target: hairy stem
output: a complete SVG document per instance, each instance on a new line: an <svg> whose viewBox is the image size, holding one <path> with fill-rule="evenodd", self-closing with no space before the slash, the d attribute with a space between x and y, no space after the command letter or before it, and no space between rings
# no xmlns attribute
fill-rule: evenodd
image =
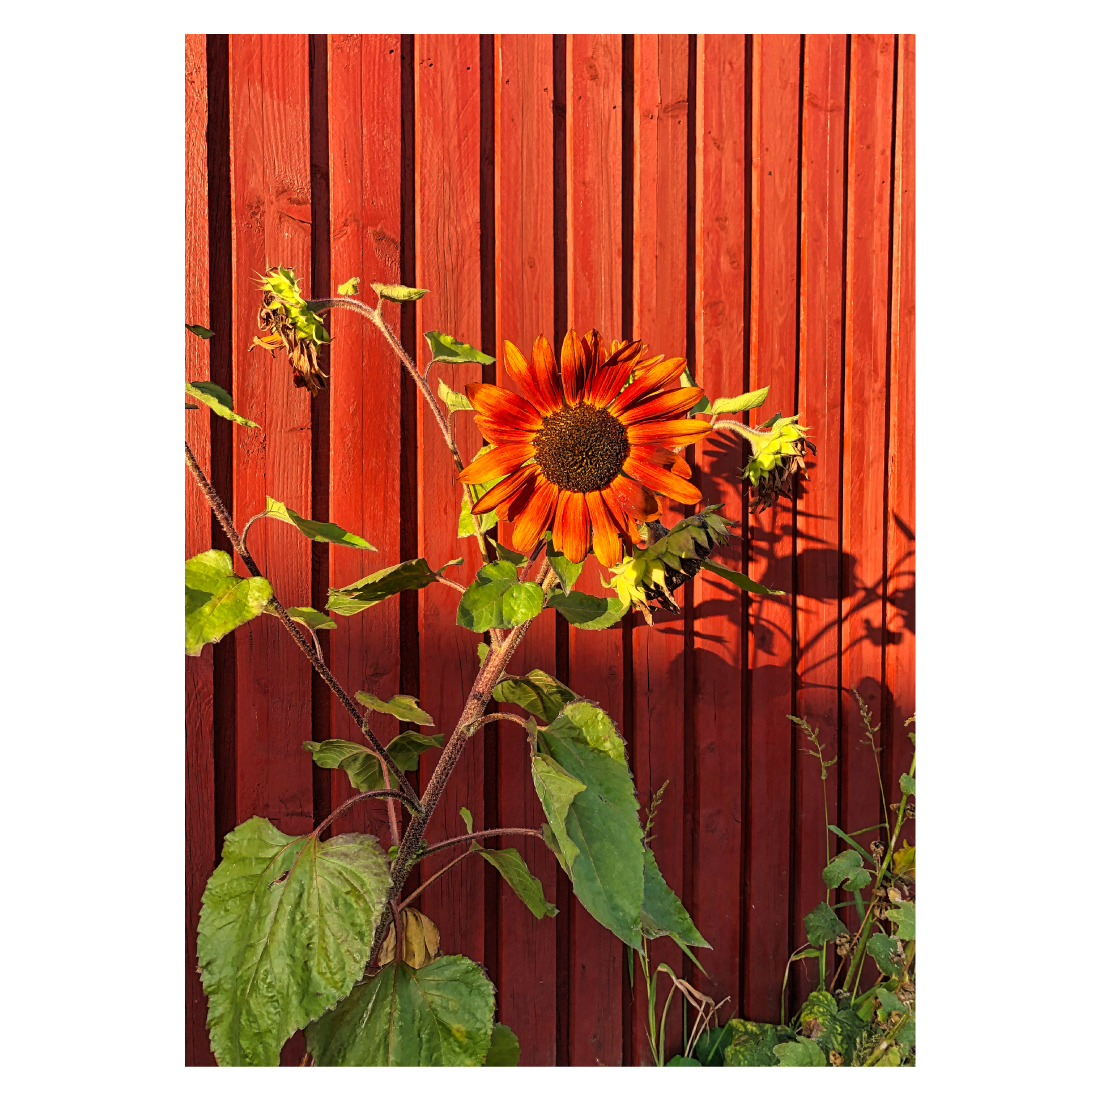
<svg viewBox="0 0 1100 1100"><path fill-rule="evenodd" d="M280 619L304 654L362 731L374 752L397 779L405 797L414 813L419 812L420 804L415 791L371 730L366 716L362 715L323 661L291 619L283 606L273 594L268 605ZM261 572L244 545L223 502L201 469L190 448L185 441L185 457L188 466L211 506L214 513L234 548L253 577L262 577Z"/></svg>
<svg viewBox="0 0 1100 1100"><path fill-rule="evenodd" d="M446 848L466 841L477 840L492 836L511 835L527 835L542 839L543 834L538 830L521 827L508 827L491 829L474 832L461 836L453 837L438 843L424 850L421 854L421 858Z"/></svg>
<svg viewBox="0 0 1100 1100"><path fill-rule="evenodd" d="M414 806L401 792L386 788L373 790L362 793L347 800L336 809L317 826L313 832L318 836L339 816L356 804L371 798L383 798L399 800L409 807L412 812L416 812Z"/></svg>
<svg viewBox="0 0 1100 1100"><path fill-rule="evenodd" d="M378 308L373 308L353 298L335 298L310 301L306 305L316 312L337 307L350 309L365 317L378 327L416 384L433 415L449 449L457 470L461 472L464 466L447 417L442 410L425 377L418 372L413 361L383 317L380 302ZM484 534L480 530L480 525L475 524L477 538L483 561L489 562L488 549ZM463 492L467 505L473 511L474 501L470 487L462 482Z"/></svg>
<svg viewBox="0 0 1100 1100"><path fill-rule="evenodd" d="M408 906L410 902L422 893L439 878L473 853L476 850L472 848L457 857L429 878L405 898L397 908L398 913Z"/></svg>

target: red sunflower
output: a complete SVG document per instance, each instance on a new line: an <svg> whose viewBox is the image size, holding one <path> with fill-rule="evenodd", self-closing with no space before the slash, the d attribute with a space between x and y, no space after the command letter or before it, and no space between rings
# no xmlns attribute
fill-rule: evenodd
<svg viewBox="0 0 1100 1100"><path fill-rule="evenodd" d="M620 536L638 542L637 523L655 518L660 511L654 492L688 505L700 501L700 491L687 480L691 469L672 448L695 443L710 431L710 425L697 419L676 419L697 403L703 392L694 386L662 390L684 370L685 359L644 358L647 348L639 342L614 342L608 355L598 332L590 331L583 339L571 330L563 341L560 374L550 343L539 335L529 363L512 343L504 341L504 364L523 396L493 385L475 383L465 387L483 435L493 447L461 472L461 481L478 484L503 476L503 480L479 499L472 510L478 515L494 510L514 523L512 539L517 551L529 552L548 528L552 528L554 545L573 562L581 562L592 545L599 562L608 567L621 560Z"/></svg>

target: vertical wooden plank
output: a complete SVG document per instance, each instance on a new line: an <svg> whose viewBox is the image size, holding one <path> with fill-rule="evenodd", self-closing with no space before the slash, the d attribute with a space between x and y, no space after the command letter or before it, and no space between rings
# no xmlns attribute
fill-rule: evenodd
<svg viewBox="0 0 1100 1100"><path fill-rule="evenodd" d="M700 958L710 977L695 974L699 987L718 1000L733 998L722 1011L738 1015L742 837L742 685L744 597L740 589L705 571L694 578L694 685L695 792L700 834L696 850L695 881L700 884L691 911L696 924L713 949ZM698 39L697 97L696 345L695 378L710 396L734 396L742 392L745 377L746 203L746 137L745 133L746 47L745 35L700 35ZM724 503L723 514L739 521L742 514L741 445L730 432L715 432L695 448L704 503ZM745 570L743 542L738 534L716 557L738 571Z"/></svg>
<svg viewBox="0 0 1100 1100"><path fill-rule="evenodd" d="M420 35L416 37L416 284L432 291L417 303L418 332L440 329L476 346L481 345L480 230L480 57L478 35ZM478 666L476 649L481 637L455 626L457 593L441 584L421 591L420 645L422 704L447 736L453 730ZM462 555L466 564L449 574L464 584L471 582L478 566L476 542L456 538L461 490L454 465L430 413L421 404L419 414L420 552L434 568ZM445 875L423 895L423 910L439 925L445 953L464 953L480 961L484 955L484 862L466 861L459 872ZM459 808L468 807L478 829L484 822L483 738L471 738L447 785L426 837L429 844L462 831ZM434 367L432 383L439 377L459 393L467 383L484 380L478 365ZM482 444L471 416L455 421L455 437L464 461L469 462ZM436 750L421 757L421 779L425 784L440 755ZM451 856L429 857L421 873L427 878ZM417 348L422 371L429 361L426 341Z"/></svg>
<svg viewBox="0 0 1100 1100"><path fill-rule="evenodd" d="M633 335L649 345L650 353L682 357L687 350L688 35L636 35L634 42ZM684 810L684 621L682 613L655 612L653 627L636 616L633 626L633 764L640 805L644 812L654 795L667 781L651 845L668 884L679 897L683 892ZM646 1035L647 999L635 995L633 1017L635 1061L650 1064ZM665 937L648 944L651 971L663 961L681 973L684 957L671 941ZM669 1051L678 1050L682 1039L682 1015L671 1013L665 1035ZM663 522L670 528L688 512L685 506L665 501Z"/></svg>
<svg viewBox="0 0 1100 1100"><path fill-rule="evenodd" d="M808 478L798 500L797 550L798 714L819 730L829 758L835 756L838 738L840 590L844 561L840 556L845 178L846 35L806 35L804 48L801 235L801 306L799 385L799 412L817 448L816 457L807 456ZM826 896L821 870L827 861L825 815L836 824L836 771L831 769L826 793L817 761L801 751L795 755L796 771L794 901L795 938L804 943L802 917ZM799 1004L817 983L817 964L809 960L792 965L792 998ZM810 748L801 733L795 732L798 749ZM831 838L827 851L836 852L836 839Z"/></svg>
<svg viewBox="0 0 1100 1100"><path fill-rule="evenodd" d="M566 44L566 181L567 204L567 325L582 333L595 327L608 343L622 334L624 322L622 307L622 44L620 35L569 35ZM571 898L572 941L569 1044L571 1065L620 1065L622 1060L622 944ZM581 695L598 701L622 728L624 705L624 663L622 627L601 631L569 631L569 685ZM577 586L582 591L602 595L595 558L589 560Z"/></svg>
<svg viewBox="0 0 1100 1100"><path fill-rule="evenodd" d="M186 697L185 811L186 815L186 986L185 1065L214 1065L205 1027L207 1004L197 970L196 937L202 893L215 865L213 727L213 646L209 646L197 657L185 657ZM209 280L207 154L207 112L206 35L185 35L185 321L209 327ZM212 512L190 473L185 470L185 555L189 558L211 548ZM210 412L202 406L185 412L186 439L202 469L210 473ZM210 379L210 343L190 334L185 337L185 380L205 381Z"/></svg>
<svg viewBox="0 0 1100 1100"><path fill-rule="evenodd" d="M749 660L752 696L749 791L750 834L746 886L748 901L744 962L745 1014L752 1019L778 1019L782 977L789 950L788 908L790 883L792 726L786 716L792 711L792 652L793 617L790 597L768 597L750 601ZM777 411L789 415L795 409L798 329L798 203L800 38L796 35L762 35L754 38L752 165L752 269L750 351L750 389L771 386L766 412L755 413L758 423ZM793 517L790 502L783 500L751 520L749 531L752 559L749 574L769 587L791 592L793 575Z"/></svg>
<svg viewBox="0 0 1100 1100"><path fill-rule="evenodd" d="M891 338L890 455L887 516L886 659L886 689L889 705L883 718L889 801L899 801L898 775L909 766L911 747L903 723L915 712L915 382L915 108L914 104L915 46L914 35L900 35L895 120L894 210Z"/></svg>
<svg viewBox="0 0 1100 1100"><path fill-rule="evenodd" d="M399 35L332 35L329 39L329 160L332 288L320 288L326 293L358 274L365 300L373 301L370 282L400 283L401 211L400 172L395 170L401 152L401 55ZM377 546L377 553L331 546L331 585L338 588L401 560L400 501L401 447L394 445L400 422L401 365L380 332L353 312L337 310L330 314L330 519ZM360 615L336 619L338 627L331 635L331 666L338 680L351 692L365 690L386 699L400 691L399 600L388 600ZM370 831L390 845L387 810L380 805L361 804L337 821L335 831ZM331 737L361 742L363 738L344 709L333 707ZM354 793L343 771L329 772L333 807ZM376 713L371 725L384 744L399 734L397 719ZM401 306L383 307L395 327Z"/></svg>
<svg viewBox="0 0 1100 1100"><path fill-rule="evenodd" d="M864 740L857 704L848 691L857 689L878 721L882 700L884 555L883 504L885 492L889 318L894 40L892 35L853 35L851 39L847 251L843 552L851 557L851 573L844 578L841 678L846 697L842 717L840 816L844 831L864 828L882 820L875 757Z"/></svg>
<svg viewBox="0 0 1100 1100"><path fill-rule="evenodd" d="M496 107L496 348L501 349L506 338L528 355L539 334L554 342L553 43L551 35L497 35L495 45ZM556 1060L556 930L553 919L537 919L497 875L500 893L500 935L497 983L499 1017L520 1037L521 1065L554 1065ZM498 780L500 824L539 829L545 818L531 781L529 750L519 727L499 724ZM536 668L555 674L555 615L547 612L532 624L510 666L517 674ZM547 900L555 900L558 862L543 844L528 837L504 838L504 845L518 848L534 874L542 881ZM505 388L518 389L498 361L495 383ZM510 544L510 524L503 524L501 537Z"/></svg>

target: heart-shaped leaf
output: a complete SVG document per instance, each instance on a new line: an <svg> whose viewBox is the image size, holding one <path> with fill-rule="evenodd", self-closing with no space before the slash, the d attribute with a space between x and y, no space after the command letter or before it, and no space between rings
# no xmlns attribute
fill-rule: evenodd
<svg viewBox="0 0 1100 1100"><path fill-rule="evenodd" d="M189 559L185 566L185 653L198 656L205 644L219 641L224 635L261 613L273 595L270 583L264 578L242 578L234 575L231 556L224 551L210 550Z"/></svg>

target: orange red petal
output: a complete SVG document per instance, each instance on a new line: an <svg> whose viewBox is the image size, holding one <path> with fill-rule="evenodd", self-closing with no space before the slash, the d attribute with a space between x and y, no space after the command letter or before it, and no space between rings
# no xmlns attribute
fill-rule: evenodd
<svg viewBox="0 0 1100 1100"><path fill-rule="evenodd" d="M688 504L698 503L701 498L701 491L688 481L637 455L632 451L625 461L623 469L626 474L638 480L651 489L681 503Z"/></svg>
<svg viewBox="0 0 1100 1100"><path fill-rule="evenodd" d="M531 403L521 396L501 387L484 383L472 383L465 386L467 396L473 406L475 413L498 421L504 426L523 430L536 431L542 427L542 418Z"/></svg>
<svg viewBox="0 0 1100 1100"><path fill-rule="evenodd" d="M558 406L553 403L549 393L543 390L537 373L515 345L505 339L504 344L504 363L509 374L520 388L523 394L541 416L550 415Z"/></svg>
<svg viewBox="0 0 1100 1100"><path fill-rule="evenodd" d="M512 533L512 544L515 549L526 554L533 548L551 523L560 491L558 487L540 474L532 481L521 491L526 499L521 509L513 507L509 510L515 521Z"/></svg>
<svg viewBox="0 0 1100 1100"><path fill-rule="evenodd" d="M599 562L607 567L616 564L621 558L622 551L618 532L601 493L597 491L584 494L584 499L591 522L593 549Z"/></svg>
<svg viewBox="0 0 1100 1100"><path fill-rule="evenodd" d="M480 515L499 508L523 490L527 482L539 473L538 468L531 465L521 467L506 477L474 503L471 513Z"/></svg>
<svg viewBox="0 0 1100 1100"><path fill-rule="evenodd" d="M691 409L703 397L703 390L698 387L684 387L678 390L664 391L633 404L617 415L620 422L627 425L659 418L664 419L680 415Z"/></svg>
<svg viewBox="0 0 1100 1100"><path fill-rule="evenodd" d="M606 491L612 494L621 506L628 522L643 522L656 518L660 511L658 503L651 493L637 481L618 475Z"/></svg>
<svg viewBox="0 0 1100 1100"><path fill-rule="evenodd" d="M532 354L531 367L537 377L541 391L553 409L563 408L563 397L561 379L552 347L545 337L540 334L535 341Z"/></svg>
<svg viewBox="0 0 1100 1100"><path fill-rule="evenodd" d="M690 480L691 474L691 468L679 454L665 447L655 446L633 445L632 451L636 456L642 458Z"/></svg>
<svg viewBox="0 0 1100 1100"><path fill-rule="evenodd" d="M575 406L583 393L586 374L586 353L581 339L574 330L569 330L563 341L561 359L562 382L565 400L571 406Z"/></svg>
<svg viewBox="0 0 1100 1100"><path fill-rule="evenodd" d="M634 424L627 427L627 439L632 444L672 446L682 446L695 443L711 432L711 424L697 419L682 419L680 420L646 422Z"/></svg>
<svg viewBox="0 0 1100 1100"><path fill-rule="evenodd" d="M476 459L460 472L460 480L468 484L480 484L511 473L536 454L532 443L516 442L496 446Z"/></svg>
<svg viewBox="0 0 1100 1100"><path fill-rule="evenodd" d="M594 375L590 375L586 389L586 397L596 407L606 407L615 397L626 383L635 362L641 350L641 341L634 341L616 350L607 360L603 368Z"/></svg>
<svg viewBox="0 0 1100 1100"><path fill-rule="evenodd" d="M583 494L562 489L558 499L553 528L553 539L555 547L560 548L570 561L578 563L583 560L588 550L590 538L590 521L586 502Z"/></svg>
<svg viewBox="0 0 1100 1100"><path fill-rule="evenodd" d="M674 358L655 365L643 371L639 368L639 373L635 380L609 405L609 410L613 415L617 415L635 403L644 400L661 389L670 381L681 374L686 364L686 359Z"/></svg>

